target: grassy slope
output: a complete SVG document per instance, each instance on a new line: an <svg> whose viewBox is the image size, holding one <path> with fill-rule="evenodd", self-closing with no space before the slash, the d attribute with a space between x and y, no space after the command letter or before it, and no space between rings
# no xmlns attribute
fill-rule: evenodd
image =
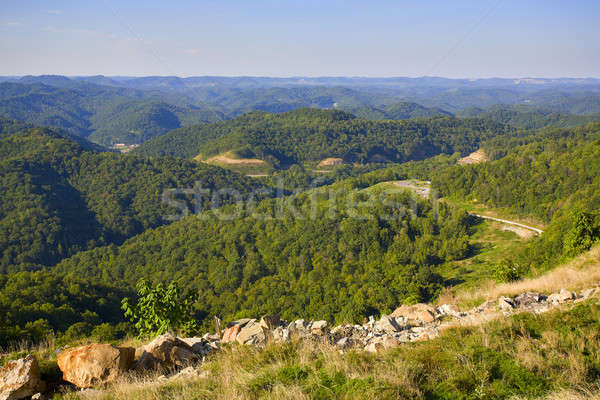
<svg viewBox="0 0 600 400"><path fill-rule="evenodd" d="M285 399L397 399L491 399L540 398L549 393L567 394L566 390L577 390L582 398L588 398L595 387L600 370L600 339L598 335L600 311L597 297L588 301L539 315L526 313L501 318L480 326L450 328L435 340L404 345L396 349L376 354L354 351L342 353L330 345L311 343L292 343L270 346L264 351L236 345L212 356L202 367L209 377L159 383L145 379L130 378L108 387L105 391L87 394L68 394L65 398L122 399L252 399L256 398Z"/></svg>

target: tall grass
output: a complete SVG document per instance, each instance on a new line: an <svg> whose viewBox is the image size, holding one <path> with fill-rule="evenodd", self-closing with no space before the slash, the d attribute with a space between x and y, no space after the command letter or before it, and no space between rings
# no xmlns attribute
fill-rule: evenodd
<svg viewBox="0 0 600 400"><path fill-rule="evenodd" d="M249 346L230 346L212 356L201 368L207 372L207 377L163 382L132 377L109 386L103 391L80 394L68 394L67 398L156 400L161 399L465 399L571 399L598 398L598 380L600 376L600 307L596 303L597 299L590 300L539 315L523 314L500 318L481 326L448 328L438 339L405 345L385 352L374 354L358 351L343 352L328 343L296 342L270 346L261 351Z"/></svg>

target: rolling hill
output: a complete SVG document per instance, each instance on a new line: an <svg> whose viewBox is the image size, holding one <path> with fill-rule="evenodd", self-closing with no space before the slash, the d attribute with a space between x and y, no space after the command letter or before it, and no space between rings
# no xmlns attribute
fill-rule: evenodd
<svg viewBox="0 0 600 400"><path fill-rule="evenodd" d="M0 137L0 189L3 194L0 204L0 272L36 268L40 265L51 265L78 251L109 243L118 243L149 228L167 223L163 216L174 214L177 208L163 204L161 197L165 189L177 188L188 189L197 185L207 189L232 188L244 194L258 186L252 180L217 167L169 158L157 158L150 160L142 157L95 151L67 138L48 128L19 127L19 123L3 121L4 133ZM190 207L194 200L184 199Z"/></svg>
<svg viewBox="0 0 600 400"><path fill-rule="evenodd" d="M465 155L477 149L479 142L497 135L502 135L512 132L511 128L495 122L478 119L460 119L445 117L399 121L368 121L344 112L333 110L301 109L287 113L273 114L253 112L226 122L182 128L147 142L135 150L137 154L148 156L168 155L177 157L206 159L213 156L231 151L244 158L258 158L266 161L278 169L305 162L315 162L332 157L341 158L348 163L395 162L423 159L442 153L450 154L457 152Z"/></svg>

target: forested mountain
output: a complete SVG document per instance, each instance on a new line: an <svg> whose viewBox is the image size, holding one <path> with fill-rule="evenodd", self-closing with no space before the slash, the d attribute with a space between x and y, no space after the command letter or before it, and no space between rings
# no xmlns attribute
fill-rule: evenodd
<svg viewBox="0 0 600 400"><path fill-rule="evenodd" d="M504 123L516 127L526 129L539 129L547 126L562 127L571 127L588 124L589 122L600 121L600 114L586 115L564 114L553 112L552 110L529 106L519 105L497 105L484 109L475 107L462 110L456 114L461 117L476 117L493 120L497 122Z"/></svg>
<svg viewBox="0 0 600 400"><path fill-rule="evenodd" d="M333 200L325 189L315 203L310 193L303 194L288 202L294 209L286 208L278 215L278 199L264 200L252 211L272 218L257 218L244 211L231 221L210 216L203 218L188 218L159 229L147 231L119 246L104 247L80 253L56 266L56 272L77 276L85 275L93 280L117 282L125 288L132 288L141 276L158 282L175 279L198 291L202 300L198 315L203 320L217 314L229 320L242 315L280 313L284 318L302 316L335 320L357 320L375 311L389 312L399 300L421 301L430 298L443 286L433 267L437 264L464 257L469 250L467 233L468 219L466 212L444 206L440 206L440 219L435 218L431 202L417 201L406 193L386 196L386 201L355 209L347 205L349 193L341 193ZM401 204L401 208L388 206L392 200ZM337 206L329 207L329 201L334 201ZM354 212L364 217L356 219Z"/></svg>
<svg viewBox="0 0 600 400"><path fill-rule="evenodd" d="M198 156L203 159L216 154L232 151L244 157L256 157L267 161L277 167L300 163L306 161L317 161L329 157L339 157L348 162L399 162L430 157L438 154L459 152L464 155L477 149L480 141L511 132L509 127L495 122L478 119L459 119L447 117L401 121L370 121L356 118L350 114L333 110L300 109L288 113L276 114L253 112L227 122L183 128L154 139L136 149L137 153L148 156L169 155L190 158Z"/></svg>
<svg viewBox="0 0 600 400"><path fill-rule="evenodd" d="M27 127L26 129L0 136L0 188L2 195L0 206L0 272L31 268L38 264L50 265L78 251L109 243L118 243L149 228L167 223L163 216L175 213L176 209L163 204L161 198L163 190L173 188L190 189L196 184L209 189L227 187L246 193L258 185L252 180L217 167L168 158L155 158L151 160L136 156L96 152L65 138L53 130ZM3 132L13 130L18 123L9 124L3 121Z"/></svg>
<svg viewBox="0 0 600 400"><path fill-rule="evenodd" d="M57 127L104 145L109 145L117 142L138 143L184 125L222 120L222 114L206 106L185 104L175 105L162 101L158 93L143 92L127 89L75 83L66 87L59 87L38 83L29 84L15 83L0 83L0 115L40 125Z"/></svg>
<svg viewBox="0 0 600 400"><path fill-rule="evenodd" d="M452 116L452 114L437 107L431 108L422 106L416 103L406 102L400 102L396 103L393 103L386 106L378 107L363 107L355 108L347 107L342 109L360 118L375 120L381 120L385 119L394 120L418 118L426 118L438 116Z"/></svg>
<svg viewBox="0 0 600 400"><path fill-rule="evenodd" d="M546 268L558 259L575 255L589 247L600 238L600 155L600 123L569 129L552 129L543 131L536 135L519 138L496 138L483 145L487 153L497 160L480 164L453 167L433 172L433 184L441 194L468 200L476 199L481 202L496 207L505 207L522 216L533 216L549 224L548 229L522 254L514 260L527 270L534 268Z"/></svg>

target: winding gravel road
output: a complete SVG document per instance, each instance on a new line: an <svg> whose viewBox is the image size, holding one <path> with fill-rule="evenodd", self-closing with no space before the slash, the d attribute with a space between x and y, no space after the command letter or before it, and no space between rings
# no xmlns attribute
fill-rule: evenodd
<svg viewBox="0 0 600 400"><path fill-rule="evenodd" d="M543 233L543 230L533 227L526 225L513 221L498 218L477 214L471 213L471 215L481 218L486 219L497 221L506 224L513 225L526 229L533 231L540 235Z"/></svg>

